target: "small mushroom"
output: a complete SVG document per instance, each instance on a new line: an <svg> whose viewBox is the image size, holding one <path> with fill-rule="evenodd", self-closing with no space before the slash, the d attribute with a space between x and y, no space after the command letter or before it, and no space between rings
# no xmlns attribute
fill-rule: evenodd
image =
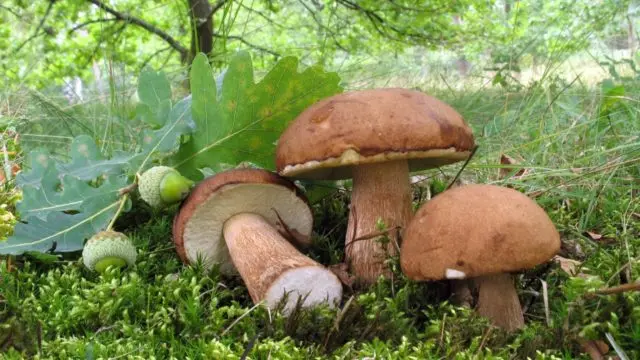
<svg viewBox="0 0 640 360"><path fill-rule="evenodd" d="M401 268L405 275L411 279L421 281L433 281L445 279L460 281L471 279L478 291L476 310L480 315L488 318L496 325L510 331L524 327L524 317L511 273L534 267L551 259L560 249L559 233L550 219L540 206L523 194L513 189L490 185L465 185L441 193L420 208L407 227L400 254Z"/></svg>
<svg viewBox="0 0 640 360"><path fill-rule="evenodd" d="M102 231L94 235L88 240L83 249L82 256L84 265L89 269L100 273L104 273L106 269L110 266L121 268L128 266L132 266L135 262L137 257L137 252L135 247L127 236L119 232L109 230Z"/></svg>
<svg viewBox="0 0 640 360"><path fill-rule="evenodd" d="M354 275L366 284L375 282L380 275L389 275L384 258L386 254L395 255L402 230L412 215L410 180L410 172L453 163L468 158L475 145L472 132L460 115L448 105L437 99L415 90L392 88L349 92L333 96L322 100L305 110L287 128L278 141L277 147L276 166L280 175L300 179L316 179L335 180L353 178L351 208L345 242L346 261ZM376 226L380 218L389 230L402 229L388 232L390 243L384 246L377 240L381 238L372 234L380 233Z"/></svg>
<svg viewBox="0 0 640 360"><path fill-rule="evenodd" d="M247 168L224 171L205 179L196 186L182 205L174 220L173 237L177 252L184 262L191 263L202 257L205 266L219 265L222 273L228 275L239 273L247 287L252 300L256 303L265 301L269 308L275 307L284 296L288 295L284 311L285 315L295 307L299 297L303 297L302 308L328 301L330 307L336 305L342 295L342 285L337 277L323 266L300 252L289 242L310 238L313 222L312 213L304 196L294 184L276 174L264 170Z"/></svg>

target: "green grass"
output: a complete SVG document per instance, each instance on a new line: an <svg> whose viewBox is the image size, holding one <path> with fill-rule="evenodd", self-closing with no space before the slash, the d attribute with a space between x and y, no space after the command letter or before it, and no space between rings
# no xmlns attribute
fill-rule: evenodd
<svg viewBox="0 0 640 360"><path fill-rule="evenodd" d="M320 309L296 312L289 319L253 305L241 280L222 277L215 270L205 271L199 266L182 266L171 243L171 220L176 207L152 214L136 198L135 211L120 218L115 228L131 235L140 252L135 268L99 275L86 271L76 254L48 262L28 257L0 261L0 351L0 358L19 359L26 355L49 359L83 358L178 359L290 359L330 358L335 359L441 359L588 359L577 343L580 338L605 340L608 332L630 359L640 358L640 292L591 297L585 295L593 290L640 280L640 106L638 97L604 98L601 89L551 78L519 90L487 88L458 91L443 89L432 92L458 109L471 124L480 148L461 176L464 182L509 185L532 196L548 213L563 236L562 256L580 261L581 276L568 276L554 261L517 276L521 301L526 307L527 328L510 335L492 327L468 309L454 307L447 302L448 283L415 283L401 276L396 258L389 261L395 266L394 279L380 282L368 290L346 291L340 310ZM309 254L327 266L342 261L349 193L340 189L324 196L314 204L316 244ZM416 208L453 179L461 164L421 173L429 179L413 184ZM499 159L503 153L522 161L513 170L528 169L523 177L499 178ZM640 94L640 82L615 80L629 94ZM545 315L543 281L547 287L549 314ZM587 230L603 235L598 241L591 238ZM73 110L77 113L98 111L89 107ZM117 115L127 119L125 110Z"/></svg>

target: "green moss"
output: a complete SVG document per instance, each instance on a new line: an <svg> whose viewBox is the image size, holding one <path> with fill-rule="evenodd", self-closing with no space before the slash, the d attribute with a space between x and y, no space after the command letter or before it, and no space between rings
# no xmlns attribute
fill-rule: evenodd
<svg viewBox="0 0 640 360"><path fill-rule="evenodd" d="M178 259L171 238L171 223L175 208L153 215L140 211L125 214L115 225L121 231L125 230L140 253L135 266L125 271L111 267L101 274L87 270L75 256L45 264L25 257L11 258L12 270L7 270L7 261L0 261L0 346L5 359L22 359L42 351L40 358L77 358L240 359L246 350L249 359L359 359L367 357L393 359L587 359L576 342L580 338L605 340L608 332L631 360L640 356L640 292L603 296L586 296L592 290L640 279L640 203L637 199L636 179L640 178L638 159L640 125L637 101L628 103L636 117L629 120L628 113L613 113L605 124L599 116L599 93L588 88L540 85L517 94L494 90L438 94L470 120L481 148L462 174L463 181L507 185L535 196L562 233L563 245L560 255L580 261L580 276L569 276L553 261L515 276L527 324L523 330L510 335L492 327L472 311L448 304L448 282L418 283L406 280L398 269L397 258L387 259L395 271L392 279L380 281L368 289L346 289L340 309L320 308L296 311L288 318L254 305L240 279L221 276L215 268L206 270L199 264L184 266ZM337 188L325 189L314 205L314 244L309 255L326 265L342 262L350 192ZM415 207L446 188L460 167L452 166L422 173L428 180L413 184ZM518 158L529 171L525 177L498 178L499 160L502 153ZM585 231L601 233L604 237L595 241Z"/></svg>

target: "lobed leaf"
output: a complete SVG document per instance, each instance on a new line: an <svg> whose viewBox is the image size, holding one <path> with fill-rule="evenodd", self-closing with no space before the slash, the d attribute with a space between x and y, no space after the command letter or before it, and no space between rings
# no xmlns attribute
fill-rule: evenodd
<svg viewBox="0 0 640 360"><path fill-rule="evenodd" d="M141 72L139 79L138 94L140 101L136 109L137 114L142 120L151 125L159 127L164 125L172 108L171 93L171 87L166 75L162 72L157 72L149 67L145 67Z"/></svg>
<svg viewBox="0 0 640 360"><path fill-rule="evenodd" d="M114 215L119 205L119 193L113 190L126 186L128 178L122 176L118 177L110 177L100 186L91 190L84 188L74 188L75 182L70 180L66 183L71 188L63 188L62 192L56 196L60 199L73 199L65 192L76 193L80 191L90 195L78 203L70 204L57 204L59 210L64 207L66 210L79 209L77 213L72 213L52 210L48 211L41 208L30 215L27 220L16 224L13 235L9 237L6 241L0 242L0 254L8 254L19 255L28 251L49 252L47 251L66 252L78 251L83 248L84 240L106 227ZM43 192L37 192L41 197L30 193L28 203L38 208L48 204ZM24 211L27 205L20 204ZM25 190L25 194L30 192Z"/></svg>
<svg viewBox="0 0 640 360"><path fill-rule="evenodd" d="M310 67L298 73L298 60L294 57L283 58L274 67L259 83L254 83L254 77L251 58L248 52L239 52L231 60L222 80L222 85L219 95L212 71L205 55L200 54L194 59L191 70L192 114L196 130L173 158L173 164L182 173L195 179L203 177L199 169L208 168L217 171L229 166L235 166L243 162L249 162L268 169L274 167L274 153L276 141L286 126L306 108L321 99L342 92L337 74L325 72L320 67Z"/></svg>

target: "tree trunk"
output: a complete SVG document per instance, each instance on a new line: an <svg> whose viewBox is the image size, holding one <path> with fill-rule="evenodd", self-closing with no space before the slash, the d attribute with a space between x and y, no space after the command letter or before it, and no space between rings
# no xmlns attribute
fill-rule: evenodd
<svg viewBox="0 0 640 360"><path fill-rule="evenodd" d="M190 64L195 57L200 52L210 54L213 49L213 14L212 7L208 0L189 0L189 15L191 23L191 46L189 54L188 64Z"/></svg>

